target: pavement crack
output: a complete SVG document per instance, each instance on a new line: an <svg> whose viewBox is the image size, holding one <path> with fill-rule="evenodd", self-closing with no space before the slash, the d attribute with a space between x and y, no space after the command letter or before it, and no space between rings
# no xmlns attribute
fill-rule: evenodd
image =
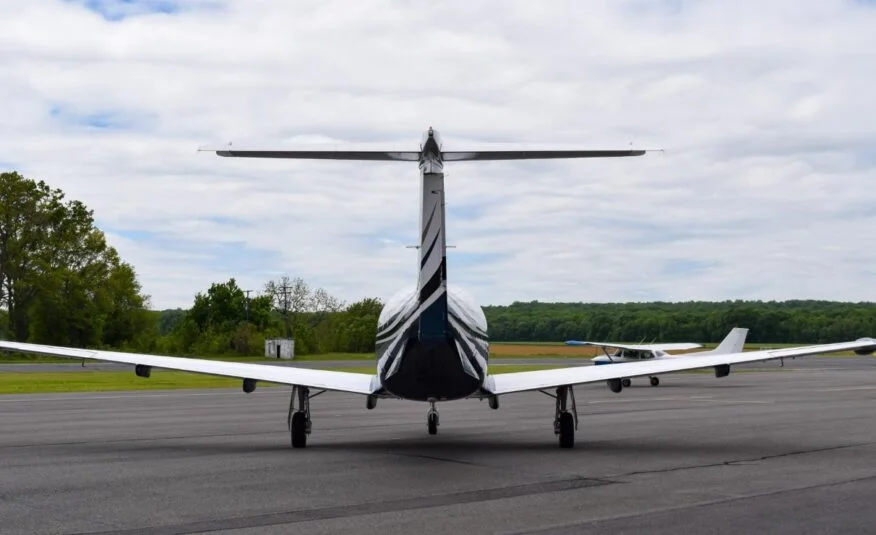
<svg viewBox="0 0 876 535"><path fill-rule="evenodd" d="M396 455L407 457L444 462L471 466L488 467L479 463L457 459L448 458L423 454L408 454L393 452Z"/></svg>
<svg viewBox="0 0 876 535"><path fill-rule="evenodd" d="M848 444L788 452L757 457L731 460L705 464L673 467L653 470L647 470L608 475L609 479L642 475L677 472L680 471L727 466L741 466L747 463L753 463L782 458L814 453L818 453L860 447L876 445L876 442L865 442L861 443Z"/></svg>
<svg viewBox="0 0 876 535"><path fill-rule="evenodd" d="M549 493L569 491L614 484L614 481L599 479L577 477L573 478L526 484L402 499L299 510L189 522L170 525L118 530L81 532L76 535L182 535L292 524L296 523L429 508L475 503Z"/></svg>
<svg viewBox="0 0 876 535"><path fill-rule="evenodd" d="M672 512L686 511L694 509L744 501L754 499L759 499L771 496L817 489L824 489L852 483L857 483L876 479L876 474L862 477L822 483L791 488L768 491L705 501L672 507L647 510L595 518L582 522L575 522L555 525L543 528L521 531L505 531L506 535L562 535L582 532L585 527L608 523L619 520L625 520Z"/></svg>

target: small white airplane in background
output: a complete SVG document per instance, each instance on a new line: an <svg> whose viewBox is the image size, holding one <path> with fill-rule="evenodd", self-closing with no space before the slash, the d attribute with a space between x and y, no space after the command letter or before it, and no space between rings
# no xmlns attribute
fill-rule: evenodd
<svg viewBox="0 0 876 535"><path fill-rule="evenodd" d="M588 346L601 348L605 354L591 359L595 365L600 365L639 362L666 359L676 359L697 356L729 354L742 352L748 332L747 328L737 328L732 329L715 349L677 355L667 353L667 351L683 351L703 347L699 344L690 343L633 344L635 345L570 340L565 343L569 346ZM657 387L660 383L659 378L655 376L649 376L651 386ZM631 379L625 378L621 380L620 386L625 387L631 386ZM615 349L614 353L608 350Z"/></svg>
<svg viewBox="0 0 876 535"><path fill-rule="evenodd" d="M376 343L377 373L370 374L118 352L0 341L0 349L131 364L137 377L149 377L153 367L242 379L243 392L252 393L259 381L293 386L287 419L293 449L304 447L311 430L310 400L327 390L363 394L367 410L376 408L378 398L395 398L429 403L427 426L429 434L437 434L438 418L436 403L468 398L488 399L490 409L499 409L499 396L535 390L555 399L552 427L561 448L572 448L578 422L574 391L576 385L606 381L613 391L620 391L622 378L650 376L684 370L715 367L716 374L728 375L732 364L853 350L864 353L876 352L876 338L863 338L855 341L770 351L693 356L681 359L654 359L617 366L592 366L498 374L488 373L489 346L486 320L482 308L464 294L447 285L444 162L539 159L623 157L645 155L646 150L566 150L444 151L438 133L428 128L418 151L255 150L219 149L216 154L226 157L418 162L421 182L418 275L416 290L404 290L386 303L378 320Z"/></svg>

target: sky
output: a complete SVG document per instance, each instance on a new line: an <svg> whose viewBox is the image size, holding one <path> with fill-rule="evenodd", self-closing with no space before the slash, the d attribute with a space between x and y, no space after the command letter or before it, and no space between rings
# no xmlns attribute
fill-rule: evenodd
<svg viewBox="0 0 876 535"><path fill-rule="evenodd" d="M367 296L385 298L416 283L418 230L419 177L416 163L235 160L196 150L201 147L284 148L318 147L417 150L422 133L431 125L441 133L447 151L489 147L661 148L665 151L624 159L508 162L454 162L446 165L448 278L485 305L535 300L601 302L754 299L818 299L876 302L876 17L876 2L860 0L772 0L760 3L706 0L503 1L319 0L0 0L0 169L43 181L88 205L112 246L134 267L153 308L190 307L195 294L232 277L257 295L267 280L297 276L349 303Z"/></svg>

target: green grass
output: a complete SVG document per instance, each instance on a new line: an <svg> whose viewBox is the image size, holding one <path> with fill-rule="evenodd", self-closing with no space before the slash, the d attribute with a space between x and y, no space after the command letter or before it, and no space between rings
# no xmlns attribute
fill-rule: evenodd
<svg viewBox="0 0 876 535"><path fill-rule="evenodd" d="M71 372L0 372L0 394L15 394L61 392L95 392L110 391L176 389L189 388L216 388L241 387L240 379L231 379L184 372L154 370L151 377L147 379L138 377L132 372L109 372L93 371Z"/></svg>

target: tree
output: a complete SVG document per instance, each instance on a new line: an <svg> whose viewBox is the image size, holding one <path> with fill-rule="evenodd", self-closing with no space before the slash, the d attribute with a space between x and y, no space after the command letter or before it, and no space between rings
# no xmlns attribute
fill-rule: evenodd
<svg viewBox="0 0 876 535"><path fill-rule="evenodd" d="M120 345L139 339L153 328L154 317L147 313L148 297L143 295L132 266L121 261L116 250L107 244L103 233L94 226L93 213L77 200L65 202L63 192L13 172L0 174L0 307L5 307L8 313L9 330L14 339L73 346Z"/></svg>
<svg viewBox="0 0 876 535"><path fill-rule="evenodd" d="M283 316L286 338L292 338L292 326L299 327L299 320L300 314L308 310L311 303L311 292L309 287L300 277L293 280L284 275L279 281L269 281L265 286L265 294L272 296L276 310Z"/></svg>
<svg viewBox="0 0 876 535"><path fill-rule="evenodd" d="M0 308L0 340L5 340L8 336L7 332L8 326L8 315L6 311Z"/></svg>
<svg viewBox="0 0 876 535"><path fill-rule="evenodd" d="M245 319L246 313L246 299L244 291L238 286L234 278L230 278L228 282L222 283L213 283L205 294L200 293L196 295L194 305L190 312L190 316L202 332L210 329L219 330L229 330Z"/></svg>
<svg viewBox="0 0 876 535"><path fill-rule="evenodd" d="M348 352L373 352L375 348L375 343L377 331L377 324L383 305L380 300L372 298L366 298L349 306L344 313L343 336L344 346L342 350Z"/></svg>

